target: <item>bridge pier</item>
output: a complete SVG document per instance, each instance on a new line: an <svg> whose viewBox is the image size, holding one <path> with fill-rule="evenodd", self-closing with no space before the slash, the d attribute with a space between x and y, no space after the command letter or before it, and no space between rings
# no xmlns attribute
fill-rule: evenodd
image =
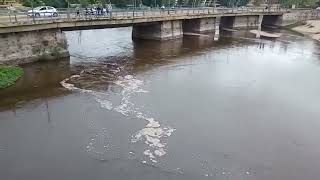
<svg viewBox="0 0 320 180"><path fill-rule="evenodd" d="M264 16L263 15L259 15L258 22L258 33L256 34L256 38L260 38L261 27L262 25L263 18Z"/></svg>
<svg viewBox="0 0 320 180"><path fill-rule="evenodd" d="M259 17L261 16L257 15L252 15L250 16L230 16L222 17L221 22L221 26L222 28L226 28L247 29L258 28L261 23Z"/></svg>
<svg viewBox="0 0 320 180"><path fill-rule="evenodd" d="M138 25L134 25L133 27L132 34L132 38L134 39L138 39L159 40L166 40L180 38L183 36L182 25L182 21L180 20L174 20L170 21L165 21L159 22L149 23Z"/></svg>
<svg viewBox="0 0 320 180"><path fill-rule="evenodd" d="M259 27L259 23L261 26L261 23L259 22L259 18L260 16L258 15L254 15L256 16L235 16L234 24L233 27L236 28L241 28L246 29L257 28Z"/></svg>
<svg viewBox="0 0 320 180"><path fill-rule="evenodd" d="M183 31L189 33L195 33L210 32L214 32L216 28L216 22L219 17L213 17L211 18L206 18L192 19L184 20L183 25Z"/></svg>
<svg viewBox="0 0 320 180"><path fill-rule="evenodd" d="M221 17L216 17L215 22L215 29L214 40L217 41L219 39L220 35L220 25Z"/></svg>
<svg viewBox="0 0 320 180"><path fill-rule="evenodd" d="M51 29L49 30L44 30L21 32L0 34L0 64L24 64L41 60L45 60L56 59L60 57L69 57L69 53L67 49L67 44L65 34L61 30L57 29Z"/></svg>

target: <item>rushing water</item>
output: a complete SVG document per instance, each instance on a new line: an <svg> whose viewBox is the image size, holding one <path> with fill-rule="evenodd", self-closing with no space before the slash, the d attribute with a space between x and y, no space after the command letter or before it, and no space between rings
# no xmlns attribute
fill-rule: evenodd
<svg viewBox="0 0 320 180"><path fill-rule="evenodd" d="M187 36L183 39L163 42L145 41L131 41L131 28L67 32L69 47L72 57L68 60L39 63L25 66L25 75L15 86L0 91L0 179L21 180L40 180L75 179L79 180L98 179L135 179L139 180L164 179L272 180L310 180L319 179L320 155L320 108L320 64L318 52L320 45L314 41L291 32L283 31L283 36L277 40L255 39L253 35L242 31L223 34L219 41L213 41L213 36Z"/></svg>

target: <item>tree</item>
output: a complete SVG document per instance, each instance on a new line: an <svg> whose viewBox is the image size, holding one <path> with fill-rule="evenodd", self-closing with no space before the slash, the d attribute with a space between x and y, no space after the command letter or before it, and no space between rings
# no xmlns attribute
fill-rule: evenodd
<svg viewBox="0 0 320 180"><path fill-rule="evenodd" d="M245 6L246 5L249 3L249 0L221 0L219 1L222 6L231 7Z"/></svg>
<svg viewBox="0 0 320 180"><path fill-rule="evenodd" d="M66 0L42 0L45 5L50 6L57 7L55 8L60 8L67 7L68 4Z"/></svg>
<svg viewBox="0 0 320 180"><path fill-rule="evenodd" d="M83 6L83 8L88 6L89 4L88 0L79 0L79 4L80 4L82 8Z"/></svg>
<svg viewBox="0 0 320 180"><path fill-rule="evenodd" d="M110 2L118 7L126 7L128 5L133 4L132 1L128 0L110 0Z"/></svg>
<svg viewBox="0 0 320 180"><path fill-rule="evenodd" d="M23 0L22 3L23 6L30 7L34 6L35 7L45 5L41 0Z"/></svg>
<svg viewBox="0 0 320 180"><path fill-rule="evenodd" d="M294 5L302 7L312 7L316 6L319 1L320 0L280 0L279 3L283 6L288 7L292 7L290 6Z"/></svg>

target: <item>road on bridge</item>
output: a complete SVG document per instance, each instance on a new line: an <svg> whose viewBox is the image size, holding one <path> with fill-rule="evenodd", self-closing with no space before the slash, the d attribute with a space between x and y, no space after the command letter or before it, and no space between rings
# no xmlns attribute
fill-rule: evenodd
<svg viewBox="0 0 320 180"><path fill-rule="evenodd" d="M287 12L287 10L275 8L276 9L254 8L250 8L245 9L241 8L219 8L215 9L211 8L179 8L175 9L170 9L162 10L158 9L152 10L135 10L137 11L129 10L121 10L113 11L110 15L110 13L102 15L85 15L85 13L81 13L77 16L74 8L68 11L59 11L59 17L45 17L35 18L28 16L28 12L12 13L0 13L0 26L4 27L11 24L19 24L40 23L43 21L51 21L53 22L61 20L65 21L68 20L72 21L73 20L88 20L92 19L96 20L98 19L123 18L148 17L170 16L179 15L185 15L208 14L217 14L222 16L225 14L232 14L251 13L264 12L262 13L273 12Z"/></svg>

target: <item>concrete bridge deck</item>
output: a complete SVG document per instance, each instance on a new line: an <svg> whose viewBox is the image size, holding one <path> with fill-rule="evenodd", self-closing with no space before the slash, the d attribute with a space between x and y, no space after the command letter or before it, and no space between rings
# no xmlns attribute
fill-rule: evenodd
<svg viewBox="0 0 320 180"><path fill-rule="evenodd" d="M147 11L116 11L112 13L112 16L108 15L92 15L76 17L74 13L67 15L65 12L58 17L54 17L36 18L28 17L25 13L13 14L10 15L6 14L2 16L0 14L0 33L20 32L29 31L49 29L55 29L57 28L65 30L93 29L98 28L108 28L130 26L137 24L154 22L178 20L190 19L209 18L227 16L243 16L266 15L281 15L289 11L282 9L273 9L267 10L263 8L255 9L248 9L244 10L240 9L225 9L215 10L211 8L207 9L185 9L167 10L163 11L159 10Z"/></svg>

